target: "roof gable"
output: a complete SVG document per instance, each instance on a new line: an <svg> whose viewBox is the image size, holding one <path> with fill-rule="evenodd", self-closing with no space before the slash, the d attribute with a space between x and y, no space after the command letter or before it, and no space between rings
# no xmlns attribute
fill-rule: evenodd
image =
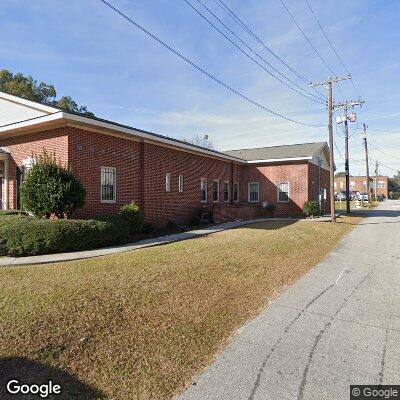
<svg viewBox="0 0 400 400"><path fill-rule="evenodd" d="M316 153L320 152L323 148L327 146L325 142L316 142L314 143L304 143L300 144L265 147L249 149L242 149L226 151L223 153L236 157L241 158L249 162L260 162L264 161L268 162L283 160L287 161L288 160L312 159Z"/></svg>

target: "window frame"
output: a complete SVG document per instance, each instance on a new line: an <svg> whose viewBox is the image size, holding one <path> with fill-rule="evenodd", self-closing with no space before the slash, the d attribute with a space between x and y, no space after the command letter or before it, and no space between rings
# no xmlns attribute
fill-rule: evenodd
<svg viewBox="0 0 400 400"><path fill-rule="evenodd" d="M277 187L277 202L280 203L289 203L290 201L290 183L287 181L282 181L284 182L280 182ZM280 200L279 195L282 192L287 194L287 200ZM283 184L287 184L287 193L280 190L280 185L282 185Z"/></svg>
<svg viewBox="0 0 400 400"><path fill-rule="evenodd" d="M200 188L201 192L200 195L201 203L207 203L208 201L208 182L207 178L201 178L200 181ZM205 198L203 201L202 195L204 189L205 197ZM205 188L203 188L203 182L205 182Z"/></svg>
<svg viewBox="0 0 400 400"><path fill-rule="evenodd" d="M101 166L100 188L100 200L102 204L115 204L117 200L117 171L116 167L113 167ZM103 173L107 170L112 170L114 179L113 186L113 199L111 200L107 200L103 199L103 189L102 191L103 185Z"/></svg>
<svg viewBox="0 0 400 400"><path fill-rule="evenodd" d="M259 182L253 181L252 182L248 182L248 202L255 203L259 202L260 200L260 187ZM257 184L257 200L251 200L251 193L250 188L251 184Z"/></svg>
<svg viewBox="0 0 400 400"><path fill-rule="evenodd" d="M220 184L218 179L213 179L212 190L212 199L213 203L218 203L220 200ZM214 187L214 183L217 183L217 200L214 199L214 192L215 194Z"/></svg>
<svg viewBox="0 0 400 400"><path fill-rule="evenodd" d="M225 180L223 184L223 200L225 203L229 203L230 201L230 182L227 180ZM227 199L225 199L225 195L227 192ZM225 184L226 186L227 184L227 191L225 190L226 188Z"/></svg>
<svg viewBox="0 0 400 400"><path fill-rule="evenodd" d="M239 186L239 182L234 182L233 185L233 202L239 202L240 198ZM237 188L237 198L235 201L235 185Z"/></svg>
<svg viewBox="0 0 400 400"><path fill-rule="evenodd" d="M386 185L385 186L385 181L380 180L379 182L378 180L378 188L381 189L385 189Z"/></svg>
<svg viewBox="0 0 400 400"><path fill-rule="evenodd" d="M171 182L172 176L171 178L171 173L167 172L165 175L165 191L168 193L172 192L171 191Z"/></svg>
<svg viewBox="0 0 400 400"><path fill-rule="evenodd" d="M184 191L184 179L183 175L180 174L178 177L178 192L181 193Z"/></svg>

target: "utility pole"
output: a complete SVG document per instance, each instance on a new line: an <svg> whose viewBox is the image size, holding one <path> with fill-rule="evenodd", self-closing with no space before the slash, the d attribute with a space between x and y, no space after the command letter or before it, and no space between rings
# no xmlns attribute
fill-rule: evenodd
<svg viewBox="0 0 400 400"><path fill-rule="evenodd" d="M375 202L377 199L377 195L378 181L379 165L378 161L376 161L375 166Z"/></svg>
<svg viewBox="0 0 400 400"><path fill-rule="evenodd" d="M350 182L349 157L349 141L348 124L349 118L348 113L348 109L358 105L363 106L361 105L365 102L361 100L357 101L347 101L347 100L343 103L337 105L336 109L344 108L344 122L345 144L345 171L346 177L345 175L346 183L346 212L349 213L351 212L350 207L350 190L349 186ZM350 119L351 122L355 122L355 114L352 114L354 118Z"/></svg>
<svg viewBox="0 0 400 400"><path fill-rule="evenodd" d="M334 105L333 102L333 84L343 80L352 79L350 74L346 77L328 77L328 80L323 82L313 84L312 82L310 85L311 87L320 86L324 86L328 91L327 101L328 117L329 146L329 153L330 175L330 200L331 220L332 224L336 222L335 213L334 187L334 172L335 168L334 164L333 141L333 127L332 122Z"/></svg>
<svg viewBox="0 0 400 400"><path fill-rule="evenodd" d="M364 129L363 135L363 139L365 152L366 172L366 187L368 195L368 202L370 202L370 189L369 178L370 180L369 173L369 164L368 153L367 136L366 129L367 127L365 123L363 125L363 131Z"/></svg>

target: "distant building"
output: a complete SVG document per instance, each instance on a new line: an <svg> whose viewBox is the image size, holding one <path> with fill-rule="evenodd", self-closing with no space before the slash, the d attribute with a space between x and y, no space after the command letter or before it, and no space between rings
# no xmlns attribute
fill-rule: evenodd
<svg viewBox="0 0 400 400"><path fill-rule="evenodd" d="M388 190L388 176L370 176L370 190L371 194L375 194L375 185L377 181L377 189L376 191L377 195L382 195L388 198L389 191ZM359 193L367 192L367 180L366 176L350 176L350 182L349 184L350 188L350 192L361 192ZM340 177L335 177L334 187L335 193L342 192L346 190L346 179L345 175Z"/></svg>

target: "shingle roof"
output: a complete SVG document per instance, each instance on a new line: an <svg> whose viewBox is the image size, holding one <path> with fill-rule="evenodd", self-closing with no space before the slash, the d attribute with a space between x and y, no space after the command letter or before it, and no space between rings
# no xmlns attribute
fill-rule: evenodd
<svg viewBox="0 0 400 400"><path fill-rule="evenodd" d="M308 143L267 147L247 149L243 149L224 151L225 154L248 161L263 160L272 160L308 157L312 157L317 152L321 150L327 144L324 142L316 142L312 143Z"/></svg>

